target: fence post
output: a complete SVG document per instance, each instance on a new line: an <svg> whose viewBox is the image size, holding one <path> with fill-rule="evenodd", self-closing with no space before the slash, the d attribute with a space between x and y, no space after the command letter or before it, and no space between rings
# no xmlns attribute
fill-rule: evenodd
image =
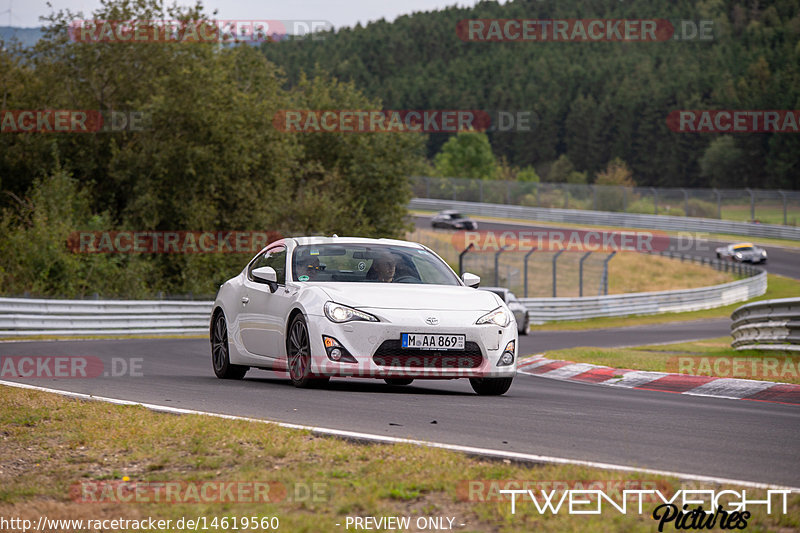
<svg viewBox="0 0 800 533"><path fill-rule="evenodd" d="M459 255L459 277L463 276L463 257L474 247L474 243L470 243Z"/></svg>
<svg viewBox="0 0 800 533"><path fill-rule="evenodd" d="M622 212L627 212L628 198L627 187L623 186L622 185L623 193L623 208Z"/></svg>
<svg viewBox="0 0 800 533"><path fill-rule="evenodd" d="M689 206L688 202L689 196L687 191L684 187L680 190L683 192L684 196L684 204L685 216L687 217L691 216L689 214Z"/></svg>
<svg viewBox="0 0 800 533"><path fill-rule="evenodd" d="M524 297L527 298L528 296L528 260L530 255L537 250L537 247L533 247L524 257Z"/></svg>
<svg viewBox="0 0 800 533"><path fill-rule="evenodd" d="M506 181L506 204L509 205L511 204L510 197L510 181Z"/></svg>
<svg viewBox="0 0 800 533"><path fill-rule="evenodd" d="M593 185L590 185L592 191L593 201L593 210L596 211L597 209L597 190L596 186L592 184Z"/></svg>
<svg viewBox="0 0 800 533"><path fill-rule="evenodd" d="M450 178L451 186L452 184L452 189L453 201L456 201L457 191L456 182L456 178Z"/></svg>
<svg viewBox="0 0 800 533"><path fill-rule="evenodd" d="M552 262L552 292L554 299L557 294L557 266L556 264L558 257L566 250L562 249L555 253Z"/></svg>
<svg viewBox="0 0 800 533"><path fill-rule="evenodd" d="M567 184L561 184L561 189L564 194L564 209L568 209L568 204L569 192L567 188Z"/></svg>
<svg viewBox="0 0 800 533"><path fill-rule="evenodd" d="M651 187L654 197L654 214L658 216L658 191L655 187Z"/></svg>
<svg viewBox="0 0 800 533"><path fill-rule="evenodd" d="M610 255L604 260L603 271L603 276L602 280L603 292L604 295L608 295L608 264L611 259L616 255L617 251L612 251Z"/></svg>
<svg viewBox="0 0 800 533"><path fill-rule="evenodd" d="M425 177L426 193L426 198L431 198L430 193L430 177Z"/></svg>
<svg viewBox="0 0 800 533"><path fill-rule="evenodd" d="M778 190L778 193L781 195L783 204L783 225L788 225L787 220L787 199L785 191L781 190Z"/></svg>
<svg viewBox="0 0 800 533"><path fill-rule="evenodd" d="M479 182L479 202L482 203L483 203L483 192L484 180L481 179Z"/></svg>
<svg viewBox="0 0 800 533"><path fill-rule="evenodd" d="M718 217L721 221L721 195L720 191L715 188L714 187L713 191L715 194L717 199Z"/></svg>
<svg viewBox="0 0 800 533"><path fill-rule="evenodd" d="M536 204L537 208L541 207L540 200L540 190L539 183L536 183Z"/></svg>
<svg viewBox="0 0 800 533"><path fill-rule="evenodd" d="M751 222L755 220L755 197L754 192L749 188L744 189L750 194L751 206Z"/></svg>
<svg viewBox="0 0 800 533"><path fill-rule="evenodd" d="M584 261L593 251L588 251L580 258L579 263L579 297L583 297L583 267Z"/></svg>
<svg viewBox="0 0 800 533"><path fill-rule="evenodd" d="M505 245L499 249L495 254L494 261L495 270L494 275L495 273L494 285L495 287L499 286L499 257L501 253L508 249L511 245Z"/></svg>

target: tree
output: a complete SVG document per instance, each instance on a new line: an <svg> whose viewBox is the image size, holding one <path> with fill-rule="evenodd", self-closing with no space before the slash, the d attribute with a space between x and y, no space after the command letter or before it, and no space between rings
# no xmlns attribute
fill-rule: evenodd
<svg viewBox="0 0 800 533"><path fill-rule="evenodd" d="M709 144L700 160L701 175L706 178L712 187L742 186L741 170L743 153L736 145L735 139L730 136L722 136L716 138Z"/></svg>
<svg viewBox="0 0 800 533"><path fill-rule="evenodd" d="M497 163L487 136L484 132L460 132L445 143L440 153L435 156L434 163L437 174L442 177L454 177L480 179L495 179L497 170Z"/></svg>

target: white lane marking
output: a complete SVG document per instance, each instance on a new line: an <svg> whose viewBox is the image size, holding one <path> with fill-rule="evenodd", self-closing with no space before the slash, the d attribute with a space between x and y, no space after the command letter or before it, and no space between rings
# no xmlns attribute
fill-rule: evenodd
<svg viewBox="0 0 800 533"><path fill-rule="evenodd" d="M381 435L286 423L254 418L193 410L91 395L0 380L0 385L58 394L70 397L88 400L101 401L119 405L140 406L154 411L176 414L189 414L276 425L285 428L306 430L319 434L343 438L395 444L403 443L460 452L468 454L532 462L555 464L568 464L616 471L642 473L653 475L675 477L680 479L719 484L735 485L749 488L800 491L800 487L790 487L756 482L683 473L663 470L651 469L597 462L498 450L411 439L400 438Z"/></svg>

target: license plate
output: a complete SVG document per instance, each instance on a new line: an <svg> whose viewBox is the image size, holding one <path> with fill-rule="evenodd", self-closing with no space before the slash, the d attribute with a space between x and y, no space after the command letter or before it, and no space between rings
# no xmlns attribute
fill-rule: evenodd
<svg viewBox="0 0 800 533"><path fill-rule="evenodd" d="M426 349L435 350L463 350L465 345L465 335L429 334L424 334L402 333L401 338L402 348Z"/></svg>

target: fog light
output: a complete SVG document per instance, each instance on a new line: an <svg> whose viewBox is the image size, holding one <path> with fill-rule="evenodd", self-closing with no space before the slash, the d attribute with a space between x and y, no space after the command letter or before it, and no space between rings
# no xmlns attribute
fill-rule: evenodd
<svg viewBox="0 0 800 533"><path fill-rule="evenodd" d="M514 357L512 353L508 352L504 352L501 357L499 362L499 366L507 366L512 364L514 359Z"/></svg>
<svg viewBox="0 0 800 533"><path fill-rule="evenodd" d="M341 358L341 350L338 348L334 348L330 350L330 358L335 361L339 361Z"/></svg>

